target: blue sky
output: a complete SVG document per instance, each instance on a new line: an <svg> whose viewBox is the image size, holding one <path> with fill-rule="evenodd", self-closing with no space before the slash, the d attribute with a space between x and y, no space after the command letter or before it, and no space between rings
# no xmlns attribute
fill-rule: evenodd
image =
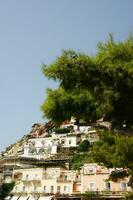
<svg viewBox="0 0 133 200"><path fill-rule="evenodd" d="M40 67L42 63L48 64L52 63L61 52L62 49L72 49L89 54L95 54L98 41L104 42L108 37L109 32L113 32L115 40L124 40L130 32L133 32L133 0L27 0L10 0L4 1L0 0L0 137L0 151L10 144L15 142L30 131L32 124L45 121L42 117L40 107L45 97L47 87L55 87L54 83L49 81L42 75Z"/></svg>

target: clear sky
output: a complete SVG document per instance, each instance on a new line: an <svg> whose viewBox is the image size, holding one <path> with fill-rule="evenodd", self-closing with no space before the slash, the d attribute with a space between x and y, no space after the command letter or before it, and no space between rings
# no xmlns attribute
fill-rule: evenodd
<svg viewBox="0 0 133 200"><path fill-rule="evenodd" d="M30 131L32 124L39 122L44 122L40 108L41 105L45 97L46 87L54 87L55 83L51 83L42 76L40 65L43 63L48 64L52 63L61 52L62 49L72 49L83 52L87 54L95 54L98 41L104 42L108 37L109 32L113 32L115 40L124 40L130 32L133 32L133 0L20 0L5 0L7 1L0 0L0 151L10 144L15 142Z"/></svg>

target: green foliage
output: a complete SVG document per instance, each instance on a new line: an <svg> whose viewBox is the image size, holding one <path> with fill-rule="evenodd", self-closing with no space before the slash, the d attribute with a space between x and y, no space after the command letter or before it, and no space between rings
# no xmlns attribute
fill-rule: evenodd
<svg viewBox="0 0 133 200"><path fill-rule="evenodd" d="M126 195L125 199L128 200L132 200L133 198L133 192L128 192Z"/></svg>
<svg viewBox="0 0 133 200"><path fill-rule="evenodd" d="M112 181L118 181L119 179L123 179L124 177L128 177L129 176L127 172L127 170L116 170L118 171L114 171L110 174L110 178L108 178Z"/></svg>
<svg viewBox="0 0 133 200"><path fill-rule="evenodd" d="M78 150L80 152L84 152L88 151L90 146L90 142L87 140L82 141L79 145Z"/></svg>
<svg viewBox="0 0 133 200"><path fill-rule="evenodd" d="M93 159L97 162L101 164L103 164L108 167L121 168L128 170L127 173L128 174L133 174L133 158L132 154L133 150L133 137L131 136L120 135L110 132L103 132L101 136L101 140L99 142L95 143L92 149L92 153ZM117 177L122 176L125 171L122 173L121 174L118 170L118 174L116 171L113 175L112 173L110 178L113 179L114 176L114 179L119 178Z"/></svg>
<svg viewBox="0 0 133 200"><path fill-rule="evenodd" d="M133 120L132 122L133 116L132 117L133 99L133 37L126 38L128 39L123 42L120 42L116 43L111 35L109 40L104 44L99 44L98 48L98 52L96 56L96 63L99 67L102 81L101 80L102 85L100 85L100 88L102 92L102 99L101 103L102 103L100 107L99 108L101 112L101 106L106 116L107 119L112 120L115 126L120 126L125 119L127 127L132 125Z"/></svg>
<svg viewBox="0 0 133 200"><path fill-rule="evenodd" d="M42 65L42 70L45 76L49 79L55 80L58 84L58 88L55 90L48 90L46 99L41 107L45 117L54 121L58 123L73 116L78 120L84 118L88 120L94 121L102 117L106 120L112 122L115 127L121 128L125 121L127 129L132 128L133 120L133 36L128 37L125 41L121 42L115 42L112 35L110 34L110 39L103 44L99 43L96 55L92 57L84 54L78 53L72 50L64 51L62 53L50 66Z"/></svg>
<svg viewBox="0 0 133 200"><path fill-rule="evenodd" d="M98 192L89 191L91 192L86 192L83 196L83 197L89 199L87 200L96 199L100 196Z"/></svg>
<svg viewBox="0 0 133 200"><path fill-rule="evenodd" d="M11 191L15 185L15 182L10 182L12 183L3 183L1 186L1 195L0 195L2 199L3 199L10 194Z"/></svg>
<svg viewBox="0 0 133 200"><path fill-rule="evenodd" d="M71 168L75 170L79 170L80 168L80 167L84 165L84 163L88 163L93 162L93 159L89 153L88 152L86 153L78 153L74 154L73 158L71 159L70 164Z"/></svg>
<svg viewBox="0 0 133 200"><path fill-rule="evenodd" d="M95 117L95 106L94 101L92 97L87 90L82 90L82 92L76 91L67 93L62 87L59 88L55 90L48 89L47 92L47 98L44 103L41 107L41 109L44 113L45 114L44 117L46 116L48 119L52 119L56 124L60 124L62 121L71 119L71 116L73 116L78 119L87 119L87 120L96 118Z"/></svg>
<svg viewBox="0 0 133 200"><path fill-rule="evenodd" d="M128 181L127 185L133 188L133 170L131 171L129 171L130 177L129 181ZM131 172L131 173L130 174L130 172Z"/></svg>
<svg viewBox="0 0 133 200"><path fill-rule="evenodd" d="M71 129L72 128L56 128L55 131L55 133L61 134L66 133L70 133Z"/></svg>

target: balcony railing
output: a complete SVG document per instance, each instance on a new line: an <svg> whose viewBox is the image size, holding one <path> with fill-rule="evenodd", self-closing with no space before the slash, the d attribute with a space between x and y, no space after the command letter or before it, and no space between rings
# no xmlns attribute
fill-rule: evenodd
<svg viewBox="0 0 133 200"><path fill-rule="evenodd" d="M24 190L18 189L19 190L14 190L10 192L13 194L28 194L30 192L28 190Z"/></svg>
<svg viewBox="0 0 133 200"><path fill-rule="evenodd" d="M76 182L80 183L81 182L81 178L76 178L75 181Z"/></svg>
<svg viewBox="0 0 133 200"><path fill-rule="evenodd" d="M95 195L98 195L102 197L116 197L114 198L119 197L124 197L126 193L126 191L109 191L111 190L97 191L88 189L87 193L88 192L89 192Z"/></svg>
<svg viewBox="0 0 133 200"><path fill-rule="evenodd" d="M57 180L57 182L72 182L72 180L71 179L61 178L63 177L58 177Z"/></svg>
<svg viewBox="0 0 133 200"><path fill-rule="evenodd" d="M44 174L42 178L44 180L49 180L53 179L53 176L51 175Z"/></svg>
<svg viewBox="0 0 133 200"><path fill-rule="evenodd" d="M35 178L37 177L30 177L28 178L22 178L22 181L25 182L40 182L41 181L41 177L39 178L40 177Z"/></svg>
<svg viewBox="0 0 133 200"><path fill-rule="evenodd" d="M39 189L35 190L29 191L30 194L45 194L46 192L44 190Z"/></svg>
<svg viewBox="0 0 133 200"><path fill-rule="evenodd" d="M12 175L12 171L10 170L5 170L7 171L3 171L3 175Z"/></svg>

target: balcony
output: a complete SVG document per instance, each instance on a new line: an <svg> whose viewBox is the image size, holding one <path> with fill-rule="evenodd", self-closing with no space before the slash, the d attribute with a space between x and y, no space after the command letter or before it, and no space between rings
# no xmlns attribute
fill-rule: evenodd
<svg viewBox="0 0 133 200"><path fill-rule="evenodd" d="M126 192L118 191L106 191L108 190L101 191L97 191L93 190L93 191L89 189L87 189L89 190L85 192L89 192L92 196L93 194L95 198L95 196L99 196L99 197L104 199L105 198L118 199L116 198L121 199L125 199L125 196Z"/></svg>
<svg viewBox="0 0 133 200"><path fill-rule="evenodd" d="M15 194L28 194L30 192L27 190L17 189L19 190L14 190L10 193Z"/></svg>
<svg viewBox="0 0 133 200"><path fill-rule="evenodd" d="M53 176L49 174L43 174L43 175L42 179L45 180L49 180L53 179Z"/></svg>
<svg viewBox="0 0 133 200"><path fill-rule="evenodd" d="M58 177L57 180L57 182L66 182L64 183L68 182L72 182L72 180L62 177Z"/></svg>
<svg viewBox="0 0 133 200"><path fill-rule="evenodd" d="M3 171L3 175L6 176L12 175L12 170L5 170L7 171Z"/></svg>
<svg viewBox="0 0 133 200"><path fill-rule="evenodd" d="M28 182L26 183L31 182L36 183L40 183L42 181L40 180L41 178L42 177L38 178L40 177L30 177L28 178L22 178L23 183L24 182Z"/></svg>
<svg viewBox="0 0 133 200"><path fill-rule="evenodd" d="M45 191L41 189L39 189L35 190L29 191L30 194L44 194L45 192Z"/></svg>
<svg viewBox="0 0 133 200"><path fill-rule="evenodd" d="M76 178L75 181L77 183L81 183L81 178Z"/></svg>
<svg viewBox="0 0 133 200"><path fill-rule="evenodd" d="M106 169L97 169L96 172L96 174L109 174L109 171Z"/></svg>

